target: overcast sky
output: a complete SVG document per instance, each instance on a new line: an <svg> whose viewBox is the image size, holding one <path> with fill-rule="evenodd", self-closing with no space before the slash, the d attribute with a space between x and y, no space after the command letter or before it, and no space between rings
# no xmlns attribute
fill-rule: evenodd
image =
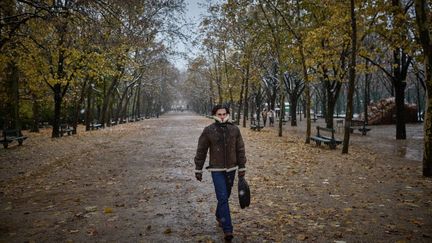
<svg viewBox="0 0 432 243"><path fill-rule="evenodd" d="M201 21L201 17L206 14L207 10L207 6L211 3L224 2L224 0L185 0L186 6L186 19L191 21L193 24L193 28L189 34L197 33L198 29L198 26ZM180 51L185 51L190 58L197 54L197 50L192 47L192 40L195 38L193 37L189 39L189 43L186 47L182 42L177 42L176 49ZM178 57L173 58L174 65L181 70L186 70L187 66L187 62L184 58Z"/></svg>
<svg viewBox="0 0 432 243"><path fill-rule="evenodd" d="M191 32L193 33L187 33L189 34L196 33L197 31L200 20L200 15L204 14L207 11L198 5L199 2L207 1L205 0L185 0L186 6L186 20L190 20L193 25ZM173 63L174 61L175 66L181 70L186 70L187 64L187 60L181 57L174 57ZM183 51L190 54L187 55L193 56L194 55L187 50L189 50L193 49L191 43L185 45L179 41L179 42L176 43L176 49L179 51ZM189 41L191 42L193 38L192 37Z"/></svg>

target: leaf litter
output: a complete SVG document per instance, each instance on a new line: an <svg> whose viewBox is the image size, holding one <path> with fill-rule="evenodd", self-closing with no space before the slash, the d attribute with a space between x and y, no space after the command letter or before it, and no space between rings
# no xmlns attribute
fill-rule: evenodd
<svg viewBox="0 0 432 243"><path fill-rule="evenodd" d="M0 217L7 220L0 223L1 241L49 241L54 239L68 242L89 241L88 237L102 241L132 241L165 239L175 241L217 242L221 240L221 232L214 222L215 201L213 189L207 173L203 183L196 182L193 177L193 163L189 162L193 155L200 129L195 129L197 123L203 126L209 121L191 116L194 120L179 125L178 120L169 118L128 124L102 130L87 132L79 131L78 135L55 139L49 139L49 131L33 134L25 146L0 151L1 201ZM342 155L339 148L335 150L304 143L303 138L297 134L287 134L278 138L276 131L265 128L261 133L242 128L248 160L246 177L251 188L252 198L250 207L242 211L238 205L237 192L233 191L230 205L232 210L236 239L245 242L289 242L294 241L317 242L350 242L357 241L390 242L429 242L432 235L432 180L421 177L421 164L409 160L391 156L360 146L351 146L349 155ZM174 143L168 132L182 134L183 143ZM154 127L172 126L163 135ZM46 228L55 228L48 234Z"/></svg>

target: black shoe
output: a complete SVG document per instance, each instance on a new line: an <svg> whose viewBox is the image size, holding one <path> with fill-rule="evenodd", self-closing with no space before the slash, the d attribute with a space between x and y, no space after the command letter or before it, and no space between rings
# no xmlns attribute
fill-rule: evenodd
<svg viewBox="0 0 432 243"><path fill-rule="evenodd" d="M234 238L232 233L224 233L224 238L226 242L231 242L233 238Z"/></svg>

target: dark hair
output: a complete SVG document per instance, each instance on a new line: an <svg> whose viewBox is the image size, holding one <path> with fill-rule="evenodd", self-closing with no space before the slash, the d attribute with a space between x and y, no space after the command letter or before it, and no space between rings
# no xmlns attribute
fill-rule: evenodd
<svg viewBox="0 0 432 243"><path fill-rule="evenodd" d="M218 104L216 105L212 108L212 115L216 115L217 110L221 109L225 109L227 114L230 114L229 107L225 105Z"/></svg>

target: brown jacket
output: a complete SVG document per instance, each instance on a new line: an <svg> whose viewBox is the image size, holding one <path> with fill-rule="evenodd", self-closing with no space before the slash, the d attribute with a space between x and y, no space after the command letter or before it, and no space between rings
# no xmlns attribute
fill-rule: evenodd
<svg viewBox="0 0 432 243"><path fill-rule="evenodd" d="M239 128L231 123L222 123L216 122L204 128L204 129L198 141L198 146L195 158L195 172L201 172L206 159L208 149L210 148L210 157L209 166L205 168L211 171L232 171L238 168L240 172L245 170L246 157L245 156L245 146Z"/></svg>

